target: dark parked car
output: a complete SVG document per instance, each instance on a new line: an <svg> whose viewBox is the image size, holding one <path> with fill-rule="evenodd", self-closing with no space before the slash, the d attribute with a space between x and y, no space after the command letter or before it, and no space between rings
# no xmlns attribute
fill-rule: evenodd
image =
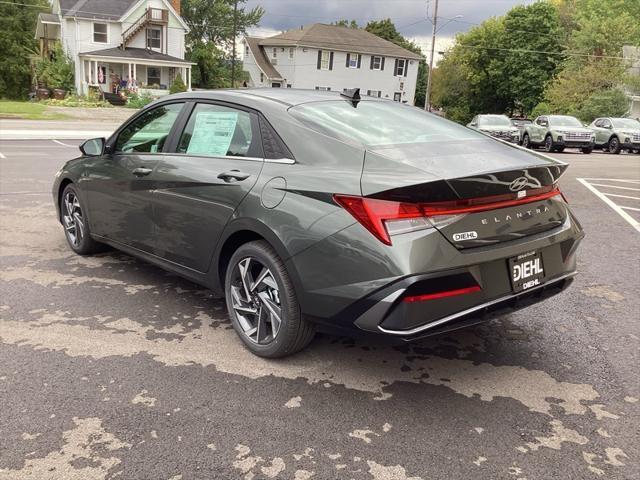
<svg viewBox="0 0 640 480"><path fill-rule="evenodd" d="M107 139L88 140L81 148L84 156L68 162L56 176L52 194L70 247L79 254L89 254L105 243L160 266L224 294L233 326L246 346L259 356L274 357L288 355L308 345L317 329L375 332L408 340L469 325L506 311L537 302L566 288L576 271L576 249L584 233L557 187L567 164L492 139L480 133L410 106L373 98L360 99L357 90L344 94L284 89L184 93L163 98L140 111Z"/></svg>

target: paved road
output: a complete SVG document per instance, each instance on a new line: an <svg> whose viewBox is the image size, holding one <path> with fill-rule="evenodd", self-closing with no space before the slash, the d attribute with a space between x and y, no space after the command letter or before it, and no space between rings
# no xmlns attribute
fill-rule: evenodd
<svg viewBox="0 0 640 480"><path fill-rule="evenodd" d="M640 307L640 234L626 219L575 178L640 180L640 155L558 154L572 165L561 185L587 232L579 257L580 275L571 289L550 301L481 326L411 345L395 346L323 336L301 355L278 361L263 361L244 351L227 321L223 303L193 284L115 251L86 259L71 254L53 214L49 190L53 173L77 150L52 141L0 141L0 479L246 479L271 478L302 479L625 479L640 478L638 462ZM637 198L640 192L620 189Z"/></svg>

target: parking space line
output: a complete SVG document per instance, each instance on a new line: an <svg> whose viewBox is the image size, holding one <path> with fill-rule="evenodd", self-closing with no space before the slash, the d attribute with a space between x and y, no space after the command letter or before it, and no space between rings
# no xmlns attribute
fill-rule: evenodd
<svg viewBox="0 0 640 480"><path fill-rule="evenodd" d="M581 183L604 202L609 206L625 220L634 228L640 233L640 222L637 221L604 194L599 191L591 184L583 178L576 178Z"/></svg>
<svg viewBox="0 0 640 480"><path fill-rule="evenodd" d="M597 181L613 181L617 182L634 183L640 183L640 180L621 179L605 178L584 178L585 180L592 181L592 180Z"/></svg>
<svg viewBox="0 0 640 480"><path fill-rule="evenodd" d="M625 187L621 186L613 185L609 185L593 183L591 185L595 186L613 188L622 189L627 190L640 191L640 188Z"/></svg>
<svg viewBox="0 0 640 480"><path fill-rule="evenodd" d="M623 198L629 199L640 200L640 197L635 197L631 196L623 195L616 194L606 193L607 196Z"/></svg>
<svg viewBox="0 0 640 480"><path fill-rule="evenodd" d="M1 151L0 154L0 159L6 159L6 157Z"/></svg>
<svg viewBox="0 0 640 480"><path fill-rule="evenodd" d="M640 212L640 208L630 207L625 206L621 206L620 208L629 210L636 211Z"/></svg>

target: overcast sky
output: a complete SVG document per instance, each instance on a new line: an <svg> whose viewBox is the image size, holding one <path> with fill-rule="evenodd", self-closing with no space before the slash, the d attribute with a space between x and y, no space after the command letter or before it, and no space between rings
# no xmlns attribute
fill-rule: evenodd
<svg viewBox="0 0 640 480"><path fill-rule="evenodd" d="M429 16L433 16L434 0L255 0L246 0L248 9L260 4L266 11L259 28L251 30L250 34L263 37L273 35L285 30L313 23L328 23L340 19L356 20L361 27L369 21L390 18L405 37L415 41L428 54L430 46L432 24L426 20L428 4ZM463 17L450 22L437 33L436 50L443 50L450 46L456 33L463 32L490 17L504 14L512 7L519 4L531 4L536 0L439 0L438 21L439 27L459 15Z"/></svg>

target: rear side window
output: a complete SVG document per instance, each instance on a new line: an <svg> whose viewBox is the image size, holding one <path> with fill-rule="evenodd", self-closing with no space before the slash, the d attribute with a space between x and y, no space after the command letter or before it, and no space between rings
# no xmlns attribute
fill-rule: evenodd
<svg viewBox="0 0 640 480"><path fill-rule="evenodd" d="M168 136L184 104L182 103L175 103L154 108L146 112L124 128L119 135L116 144L116 152L125 153L135 152L144 153L156 153L162 151Z"/></svg>
<svg viewBox="0 0 640 480"><path fill-rule="evenodd" d="M336 101L316 102L298 105L289 109L290 114L315 130L346 142L356 142L368 146L416 143L426 143L442 141L470 139L487 139L483 134L414 107L387 101L361 100L355 108L347 101L340 100Z"/></svg>
<svg viewBox="0 0 640 480"><path fill-rule="evenodd" d="M217 157L224 156L247 157L262 157L261 141L256 118L251 113L219 105L201 103L196 105L181 136L177 151L178 153Z"/></svg>

